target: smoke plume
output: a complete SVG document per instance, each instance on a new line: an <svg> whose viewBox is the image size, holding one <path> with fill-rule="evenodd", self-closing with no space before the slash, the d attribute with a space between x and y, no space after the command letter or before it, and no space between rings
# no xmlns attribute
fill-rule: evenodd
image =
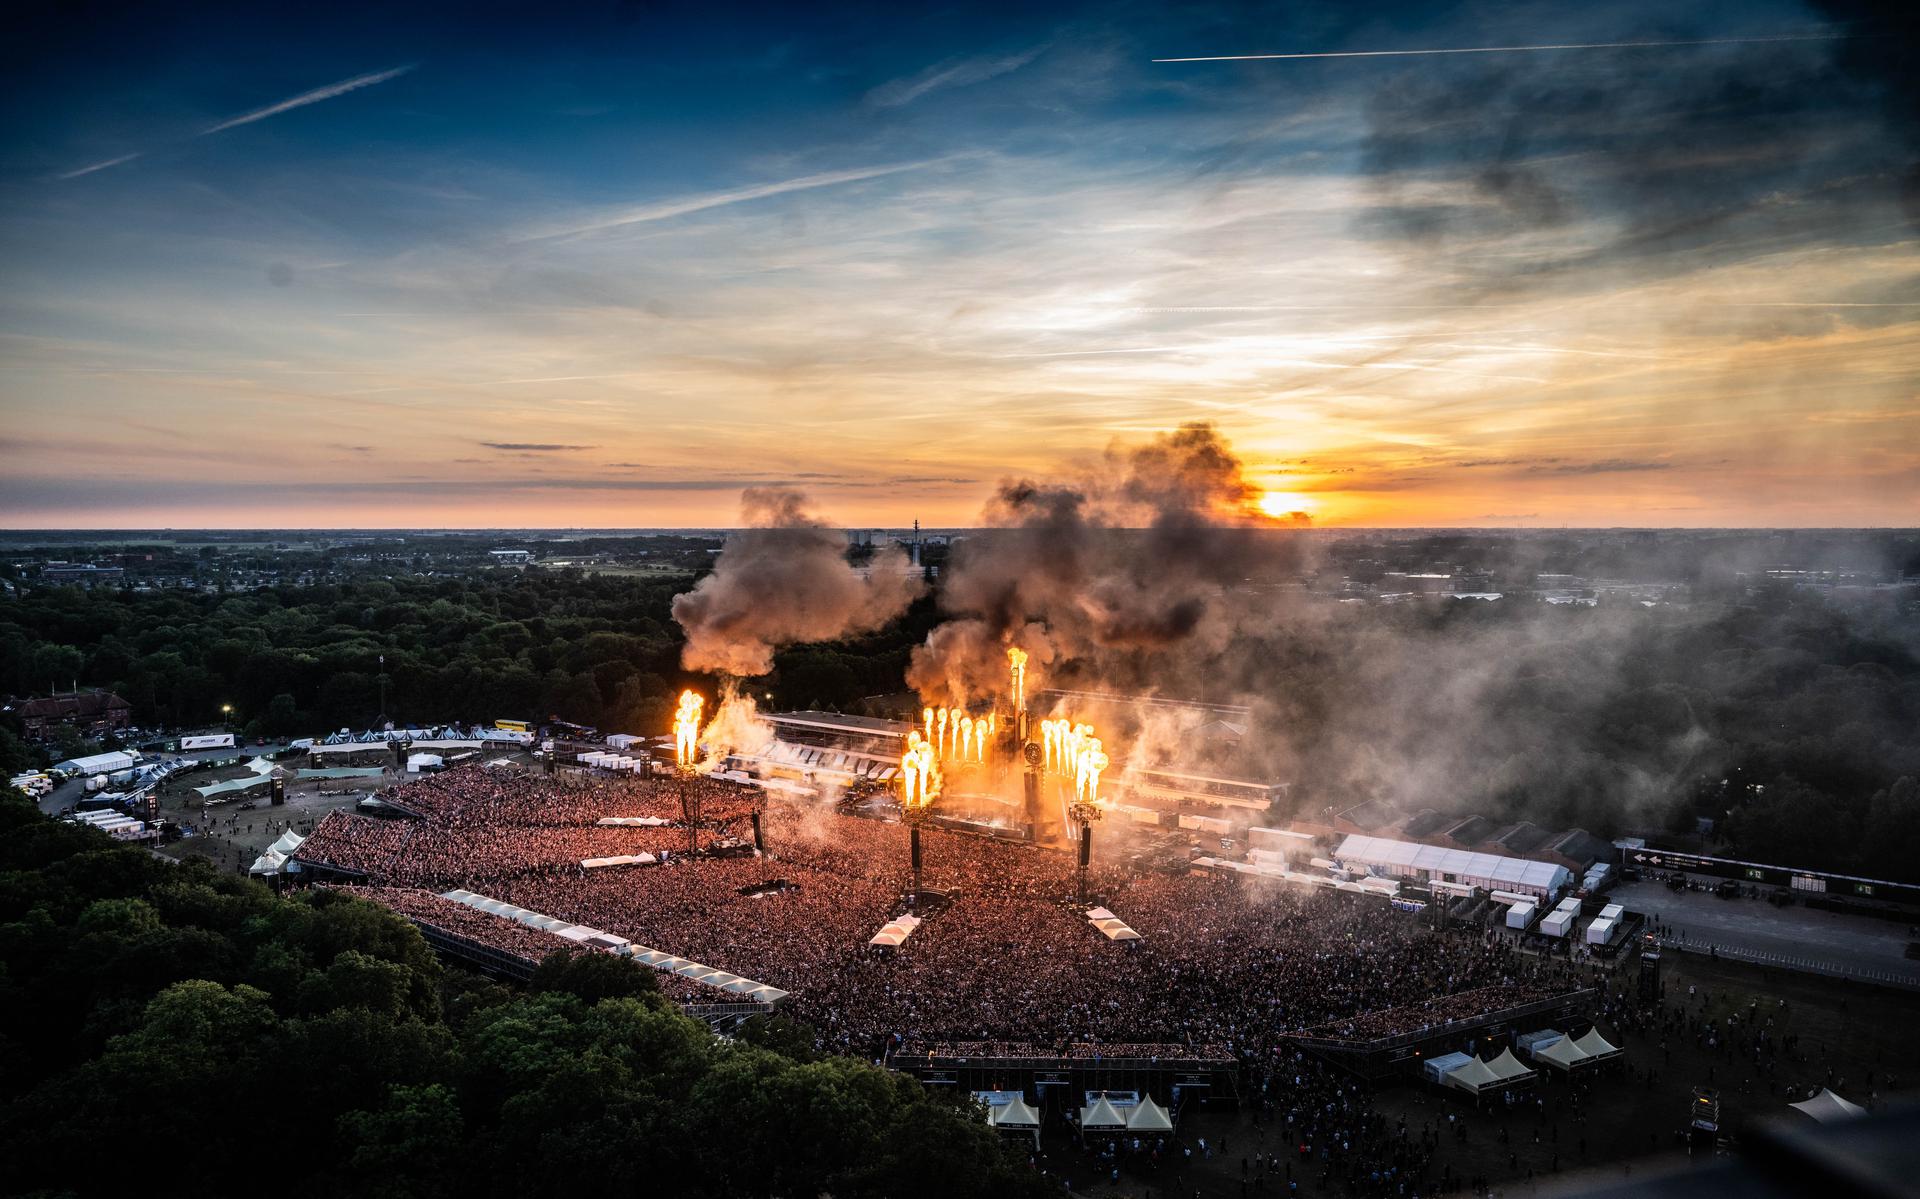
<svg viewBox="0 0 1920 1199"><path fill-rule="evenodd" d="M936 629L914 653L908 681L930 700L964 699L1005 685L1005 648L1015 644L1032 654L1028 687L1033 690L1036 664L1102 652L1155 651L1220 636L1221 593L1266 563L1285 556L1290 540L1255 506L1259 490L1246 480L1240 461L1212 424L1194 422L1144 445L1112 449L1099 473L1071 483L1021 480L1003 482L982 517L987 530L958 549L942 586L941 607L955 618Z"/></svg>
<svg viewBox="0 0 1920 1199"><path fill-rule="evenodd" d="M898 616L922 590L921 578L909 569L904 553L895 545L876 553L866 574L853 568L846 560L844 536L808 511L806 497L795 490L751 487L742 495L743 529L727 538L712 574L700 580L691 591L675 597L671 612L687 635L681 663L687 668L745 677L768 674L775 650L789 644L824 641L876 629Z"/></svg>

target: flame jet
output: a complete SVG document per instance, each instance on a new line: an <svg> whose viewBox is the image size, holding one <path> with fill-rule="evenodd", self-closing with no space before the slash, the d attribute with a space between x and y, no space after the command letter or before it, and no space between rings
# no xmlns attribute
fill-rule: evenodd
<svg viewBox="0 0 1920 1199"><path fill-rule="evenodd" d="M676 741L676 762L682 768L689 768L699 759L697 746L703 698L695 692L688 690L682 693L678 703L673 728Z"/></svg>

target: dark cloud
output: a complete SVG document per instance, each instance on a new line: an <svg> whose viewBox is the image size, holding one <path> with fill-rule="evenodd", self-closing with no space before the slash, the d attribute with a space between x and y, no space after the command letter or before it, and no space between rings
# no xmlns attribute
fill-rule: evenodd
<svg viewBox="0 0 1920 1199"><path fill-rule="evenodd" d="M481 442L484 447L502 451L527 452L562 452L583 451L596 448L590 445L580 445L545 443L509 443Z"/></svg>
<svg viewBox="0 0 1920 1199"><path fill-rule="evenodd" d="M1820 5L1853 36L1836 40L1422 60L1395 73L1371 94L1361 167L1379 202L1363 220L1372 231L1418 245L1420 253L1458 249L1451 266L1492 286L1513 286L1584 267L1604 265L1668 274L1747 257L1809 239L1877 238L1886 202L1913 195L1916 158L1911 71L1913 7L1864 2ZM1719 34L1671 25L1635 31L1621 40L1707 38ZM1489 239L1548 235L1497 254L1484 253Z"/></svg>

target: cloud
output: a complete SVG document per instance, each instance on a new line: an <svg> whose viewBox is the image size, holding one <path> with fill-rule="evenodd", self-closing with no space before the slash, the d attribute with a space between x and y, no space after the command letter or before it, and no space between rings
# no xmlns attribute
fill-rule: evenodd
<svg viewBox="0 0 1920 1199"><path fill-rule="evenodd" d="M583 451L595 448L594 446L550 443L509 443L481 442L484 447L502 451L527 452L558 452Z"/></svg>
<svg viewBox="0 0 1920 1199"><path fill-rule="evenodd" d="M1529 467L1528 474L1574 475L1671 470L1673 464L1665 461L1635 460L1613 458L1586 462L1575 462Z"/></svg>
<svg viewBox="0 0 1920 1199"><path fill-rule="evenodd" d="M524 234L518 241L535 241L572 236L630 225L653 222L724 206L795 192L834 186L920 170L954 161L959 155L887 165L817 173L769 183L692 195L682 198L605 211L598 215L564 225Z"/></svg>
<svg viewBox="0 0 1920 1199"><path fill-rule="evenodd" d="M913 102L932 92L943 88L976 84L1013 72L1033 60L1047 48L1043 45L1021 53L1007 56L983 56L936 64L910 77L889 81L870 90L865 97L867 104L884 108L899 107Z"/></svg>
<svg viewBox="0 0 1920 1199"><path fill-rule="evenodd" d="M55 180L70 180L119 165L142 157L142 152L136 151L71 171L55 175Z"/></svg>
<svg viewBox="0 0 1920 1199"><path fill-rule="evenodd" d="M360 453L372 452L375 447L368 445L353 445L338 443L329 443L329 447L338 450Z"/></svg>
<svg viewBox="0 0 1920 1199"><path fill-rule="evenodd" d="M203 136L259 121L281 113L318 103L357 90L389 81L413 71L419 64L409 64L397 68L358 76L320 87L213 125L201 131Z"/></svg>

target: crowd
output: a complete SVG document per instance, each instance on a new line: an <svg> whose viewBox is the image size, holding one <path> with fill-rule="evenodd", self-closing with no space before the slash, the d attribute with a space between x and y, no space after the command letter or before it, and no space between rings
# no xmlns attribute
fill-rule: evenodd
<svg viewBox="0 0 1920 1199"><path fill-rule="evenodd" d="M1471 1006L1535 996L1569 967L1516 955L1496 940L1443 934L1349 898L1188 874L1128 873L1096 865L1091 881L1100 901L1144 936L1132 944L1110 942L1088 924L1069 857L1032 846L925 828L925 885L946 901L897 951L869 947L872 934L906 907L911 875L905 827L792 801L777 801L765 814L768 859L682 855L684 827L598 827L607 816L678 817L677 780L555 778L463 769L404 784L382 797L422 819L383 822L342 814L328 817L298 856L362 872L373 882L437 889L460 886L791 991L790 1014L815 1028L827 1048L877 1057L906 1042L1007 1042L1089 1054L1168 1046L1263 1061L1280 1047L1279 1034L1338 1021L1350 1036L1383 1035L1411 1018L1435 1022L1477 1014ZM714 837L745 819L757 797L724 781L701 780ZM586 871L582 858L666 851L658 866Z"/></svg>

